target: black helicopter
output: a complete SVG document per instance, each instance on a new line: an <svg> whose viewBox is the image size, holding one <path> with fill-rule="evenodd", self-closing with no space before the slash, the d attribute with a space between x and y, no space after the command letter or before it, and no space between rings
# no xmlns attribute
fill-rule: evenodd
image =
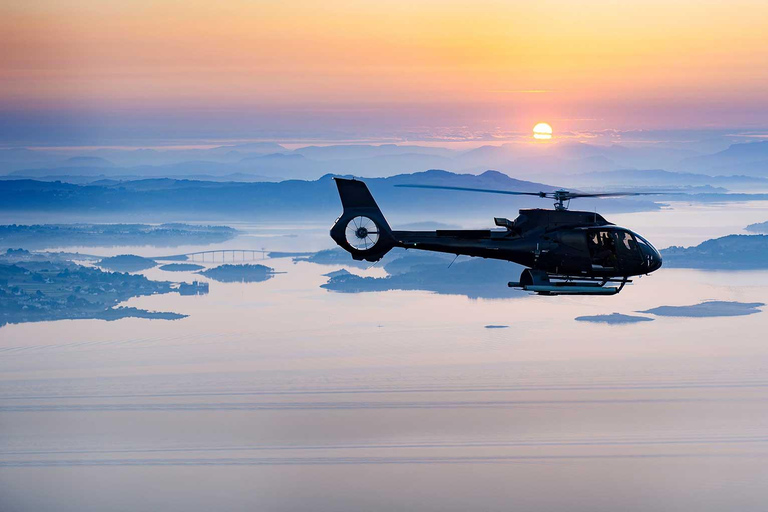
<svg viewBox="0 0 768 512"><path fill-rule="evenodd" d="M514 195L528 195L554 199L554 209L522 209L514 222L504 218L494 218L495 224L505 230L392 231L364 182L355 179L335 178L344 211L331 228L330 235L337 244L349 252L355 260L377 261L394 247L431 251L511 261L526 267L518 282L509 282L508 286L547 295L611 295L619 293L632 277L651 273L661 267L662 259L658 251L644 238L629 230L610 223L597 213L568 210L570 200L585 197L610 197L632 195L648 195L648 193L583 193L560 190L552 192L525 192L428 185L395 185L403 187L453 190Z"/></svg>

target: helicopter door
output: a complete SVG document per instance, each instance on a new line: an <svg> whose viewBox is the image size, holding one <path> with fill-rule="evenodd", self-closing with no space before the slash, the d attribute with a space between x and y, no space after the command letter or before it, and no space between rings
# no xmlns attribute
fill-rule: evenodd
<svg viewBox="0 0 768 512"><path fill-rule="evenodd" d="M614 271L618 270L619 260L617 253L617 241L612 232L608 230L592 230L588 232L588 244L590 255L592 270L597 270Z"/></svg>

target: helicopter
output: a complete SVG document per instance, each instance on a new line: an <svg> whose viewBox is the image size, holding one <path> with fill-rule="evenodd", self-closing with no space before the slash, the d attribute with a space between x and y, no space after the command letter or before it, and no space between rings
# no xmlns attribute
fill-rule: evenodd
<svg viewBox="0 0 768 512"><path fill-rule="evenodd" d="M659 194L657 192L585 193L562 190L551 192L529 192L431 185L401 184L395 187L435 189L498 194L535 196L554 200L554 209L520 209L517 219L494 218L494 224L504 230L479 229L466 230L406 231L392 230L365 183L360 180L336 177L335 181L344 211L330 230L330 237L356 260L376 262L394 247L511 261L525 267L518 281L509 282L507 286L544 295L616 295L634 277L649 274L662 267L662 257L652 244L638 234L609 222L596 212L572 211L568 209L571 200L586 197L610 197Z"/></svg>

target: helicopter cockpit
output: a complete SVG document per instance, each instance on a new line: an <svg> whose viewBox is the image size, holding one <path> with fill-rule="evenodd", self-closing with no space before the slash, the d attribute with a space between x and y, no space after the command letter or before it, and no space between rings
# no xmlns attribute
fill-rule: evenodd
<svg viewBox="0 0 768 512"><path fill-rule="evenodd" d="M593 270L608 271L620 271L634 274L642 272L644 266L651 271L657 269L661 264L661 258L658 252L645 239L628 230L617 227L603 227L587 230L587 243Z"/></svg>

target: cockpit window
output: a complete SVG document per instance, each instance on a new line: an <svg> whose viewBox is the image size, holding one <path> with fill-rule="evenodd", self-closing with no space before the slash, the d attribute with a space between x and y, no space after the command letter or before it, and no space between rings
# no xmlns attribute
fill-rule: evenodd
<svg viewBox="0 0 768 512"><path fill-rule="evenodd" d="M588 233L588 244L591 258L593 265L598 265L604 268L615 268L617 264L616 247L616 241L610 230L595 230Z"/></svg>
<svg viewBox="0 0 768 512"><path fill-rule="evenodd" d="M657 252L653 245L645 239L639 235L635 235L641 247L644 246L650 249L650 254L656 253Z"/></svg>
<svg viewBox="0 0 768 512"><path fill-rule="evenodd" d="M631 251L636 251L637 247L636 242L633 236L628 232L619 232L618 235L620 242L626 250Z"/></svg>

